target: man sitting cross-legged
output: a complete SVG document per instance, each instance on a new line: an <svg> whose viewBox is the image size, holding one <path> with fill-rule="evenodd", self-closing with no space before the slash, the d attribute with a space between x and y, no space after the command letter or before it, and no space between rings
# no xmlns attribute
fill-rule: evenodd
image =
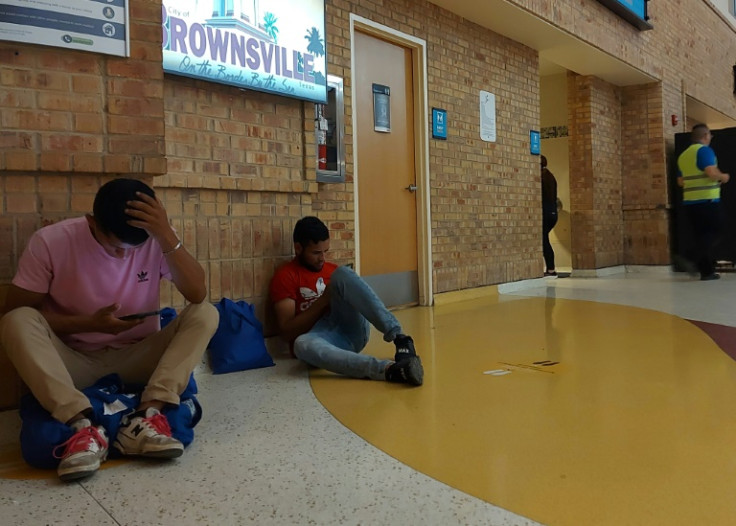
<svg viewBox="0 0 736 526"><path fill-rule="evenodd" d="M116 179L102 186L95 197L92 216L69 219L40 229L33 235L21 257L7 297L6 313L0 321L0 344L37 400L55 419L70 426L75 434L56 449L60 460L57 471L62 480L73 480L92 475L106 459L110 440L122 454L169 458L181 456L184 445L171 436L170 425L161 411L168 403L176 405L218 324L217 309L202 300L206 298L205 271L180 242L169 223L165 209L150 187L134 179ZM145 384L138 409L123 417L117 437L108 437L105 429L92 421L91 402L80 390L115 372L124 382ZM161 331L158 316L124 319L130 315L159 309L159 279L169 279L190 304Z"/></svg>

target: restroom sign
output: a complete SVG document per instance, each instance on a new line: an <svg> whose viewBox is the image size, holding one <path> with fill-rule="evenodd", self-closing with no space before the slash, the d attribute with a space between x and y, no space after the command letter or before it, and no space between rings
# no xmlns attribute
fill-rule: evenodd
<svg viewBox="0 0 736 526"><path fill-rule="evenodd" d="M432 137L436 139L445 140L447 139L447 114L446 110L437 108L432 108Z"/></svg>

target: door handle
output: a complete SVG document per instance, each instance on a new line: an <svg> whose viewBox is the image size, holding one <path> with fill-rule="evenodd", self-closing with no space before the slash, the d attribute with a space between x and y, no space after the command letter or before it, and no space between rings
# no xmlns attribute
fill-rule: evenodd
<svg viewBox="0 0 736 526"><path fill-rule="evenodd" d="M414 184L409 184L405 189L413 193L415 193L417 190L417 186Z"/></svg>

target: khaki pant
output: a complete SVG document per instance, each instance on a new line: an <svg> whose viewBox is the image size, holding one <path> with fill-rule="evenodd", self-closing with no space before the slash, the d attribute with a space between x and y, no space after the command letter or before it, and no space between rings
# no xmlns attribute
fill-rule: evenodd
<svg viewBox="0 0 736 526"><path fill-rule="evenodd" d="M79 413L91 407L89 400L80 390L93 384L100 378L116 372L124 383L138 383L146 385L141 398L142 402L156 400L172 404L179 404L179 396L187 386L191 373L200 360L218 324L218 312L210 303L190 304L163 329L132 345L122 348L106 348L95 351L79 351L66 346L56 335L38 310L24 306L5 314L0 321L0 344L24 381L43 407L57 420L66 422Z"/></svg>

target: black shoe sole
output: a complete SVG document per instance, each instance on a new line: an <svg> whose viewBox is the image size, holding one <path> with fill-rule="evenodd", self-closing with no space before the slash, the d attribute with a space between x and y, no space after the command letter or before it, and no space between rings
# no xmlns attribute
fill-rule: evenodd
<svg viewBox="0 0 736 526"><path fill-rule="evenodd" d="M423 377L424 373L420 358L417 355L416 361L411 364L410 369L412 375L415 379L415 382L409 382L416 386L421 386L423 383Z"/></svg>
<svg viewBox="0 0 736 526"><path fill-rule="evenodd" d="M421 386L423 383L423 377L424 373L423 368L421 360L417 355L404 359L410 362L407 364L408 368L406 380L406 383L415 386Z"/></svg>
<svg viewBox="0 0 736 526"><path fill-rule="evenodd" d="M418 386L422 385L424 371L421 363L421 359L417 356L408 356L390 366L386 371L386 381L394 383L400 383Z"/></svg>

